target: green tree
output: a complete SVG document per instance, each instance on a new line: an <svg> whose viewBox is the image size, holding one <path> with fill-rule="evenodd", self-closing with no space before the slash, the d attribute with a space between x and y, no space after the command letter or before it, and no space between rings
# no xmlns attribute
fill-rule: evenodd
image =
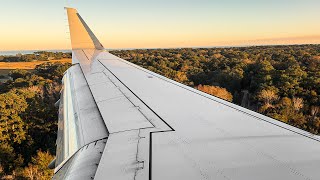
<svg viewBox="0 0 320 180"><path fill-rule="evenodd" d="M52 170L48 168L48 164L55 158L48 152L46 152L38 151L35 157L32 158L32 162L26 167L24 169L22 173L22 176L29 179L34 180L49 180L53 176L53 172Z"/></svg>
<svg viewBox="0 0 320 180"><path fill-rule="evenodd" d="M28 105L25 98L22 94L18 94L15 90L13 90L7 93L1 94L0 95L0 141L3 142L8 142L21 143L24 139L25 141L25 124L21 118L21 114L25 111L28 106Z"/></svg>
<svg viewBox="0 0 320 180"><path fill-rule="evenodd" d="M23 162L23 159L21 155L17 155L14 151L14 149L11 145L6 142L1 142L0 145L0 165L3 169L2 168L3 172L2 176L4 176L7 174L11 174L13 171L21 166ZM2 179L1 175L0 178Z"/></svg>
<svg viewBox="0 0 320 180"><path fill-rule="evenodd" d="M15 80L19 78L24 78L28 75L30 74L27 70L19 69L15 69L17 70L13 70L9 72L9 76L13 78L13 80Z"/></svg>
<svg viewBox="0 0 320 180"><path fill-rule="evenodd" d="M254 67L252 71L250 72L251 74L251 82L250 87L252 91L256 91L260 89L264 89L268 87L273 85L273 78L272 78L275 72L275 70L270 61L266 60L261 60L254 64L250 65Z"/></svg>

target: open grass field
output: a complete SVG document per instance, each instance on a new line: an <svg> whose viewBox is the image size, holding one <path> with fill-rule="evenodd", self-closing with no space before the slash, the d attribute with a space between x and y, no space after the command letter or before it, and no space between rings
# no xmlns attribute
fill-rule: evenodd
<svg viewBox="0 0 320 180"><path fill-rule="evenodd" d="M57 60L43 61L25 62L0 62L0 74L8 74L8 71L12 70L13 69L24 69L29 70L33 69L38 65L47 62L53 62L67 63L71 63L71 59L60 59L62 60ZM7 73L5 73L6 71Z"/></svg>

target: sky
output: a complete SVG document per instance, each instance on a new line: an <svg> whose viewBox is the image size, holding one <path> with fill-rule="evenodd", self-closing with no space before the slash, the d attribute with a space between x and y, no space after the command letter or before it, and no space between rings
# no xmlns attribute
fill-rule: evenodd
<svg viewBox="0 0 320 180"><path fill-rule="evenodd" d="M2 0L0 4L0 51L15 50L31 50L70 49L70 40L66 13L63 7L67 6L76 8L103 45L109 49L146 48L200 47L223 46L263 45L272 44L320 44L320 0L315 0Z"/></svg>

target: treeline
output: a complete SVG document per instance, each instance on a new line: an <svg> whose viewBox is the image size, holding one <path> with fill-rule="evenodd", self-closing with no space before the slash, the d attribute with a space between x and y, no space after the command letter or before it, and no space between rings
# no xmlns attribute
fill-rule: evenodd
<svg viewBox="0 0 320 180"><path fill-rule="evenodd" d="M65 58L71 58L72 56L72 54L70 53L56 52L38 51L39 52L35 52L32 54L18 54L14 56L0 56L0 62L23 62L40 61L57 60Z"/></svg>
<svg viewBox="0 0 320 180"><path fill-rule="evenodd" d="M193 49L189 48L177 49L126 50L116 51L112 51L112 53L138 65L177 81L222 98L290 124L316 134L320 133L320 54L320 45L296 45L292 46L269 46L247 47L223 48L205 48Z"/></svg>
<svg viewBox="0 0 320 180"><path fill-rule="evenodd" d="M52 170L48 170L47 166L53 158L55 154L55 146L58 115L57 117L58 108L53 105L60 98L61 80L63 74L71 64L51 63L44 63L36 67L34 71L18 70L12 70L9 74L12 79L0 85L0 179L49 179L53 174Z"/></svg>

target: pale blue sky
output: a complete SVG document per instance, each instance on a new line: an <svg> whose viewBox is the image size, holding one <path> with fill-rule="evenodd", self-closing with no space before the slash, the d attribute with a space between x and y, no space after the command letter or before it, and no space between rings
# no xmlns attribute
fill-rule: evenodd
<svg viewBox="0 0 320 180"><path fill-rule="evenodd" d="M66 49L70 48L66 18L63 6L75 7L101 41L106 48L128 48L183 47L229 45L264 44L320 43L320 0L314 0L112 0L5 0L0 3L0 20L2 24L0 30L0 50L43 49Z"/></svg>

